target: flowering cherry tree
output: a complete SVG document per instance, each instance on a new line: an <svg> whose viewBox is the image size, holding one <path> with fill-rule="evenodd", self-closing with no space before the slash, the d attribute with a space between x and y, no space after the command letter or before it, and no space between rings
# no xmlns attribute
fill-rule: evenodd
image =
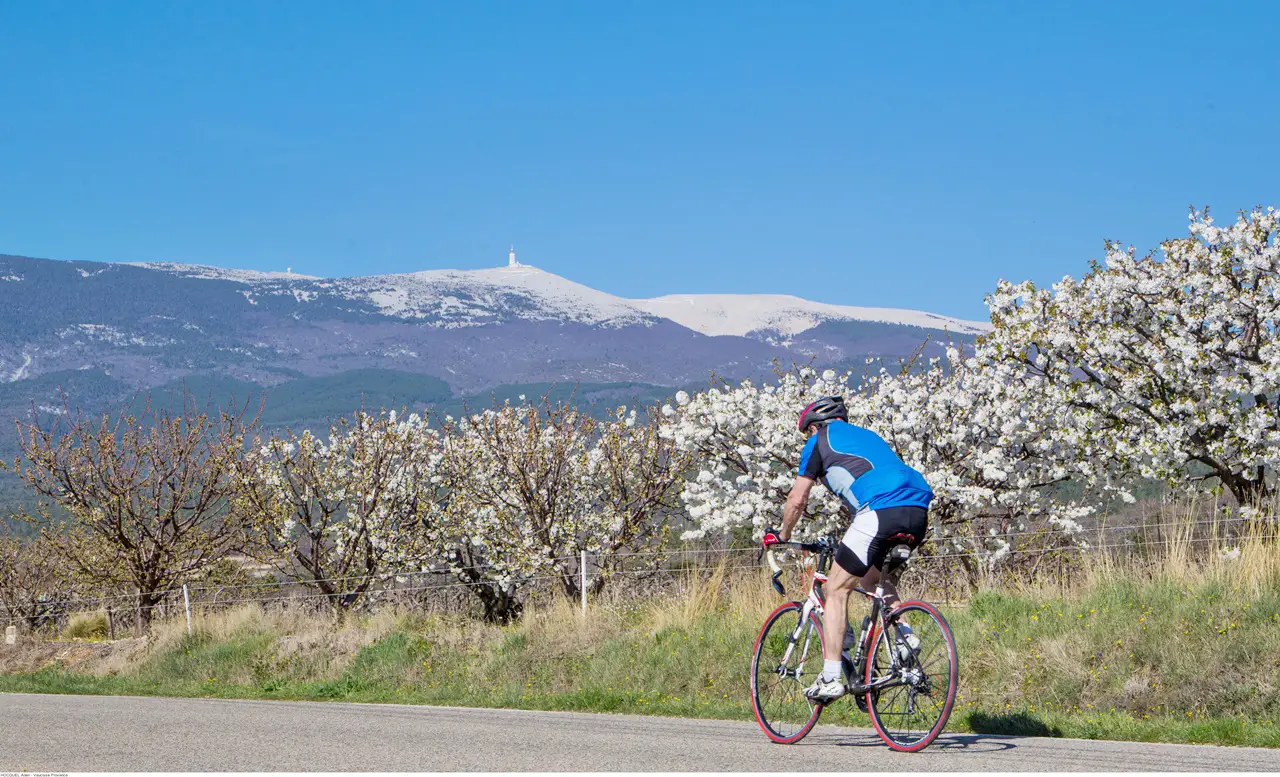
<svg viewBox="0 0 1280 777"><path fill-rule="evenodd" d="M519 587L533 579L552 579L570 598L580 595L580 554L584 551L598 561L590 582L594 592L601 589L615 569L611 562L599 563L608 555L652 546L666 533L666 518L684 472L686 458L659 434L657 416L642 418L636 411L618 407L600 422L570 405L552 406L545 399L540 405L507 403L454 421L444 441L452 486L448 520L434 526L432 543L483 602L486 618L503 622L520 612Z"/></svg>
<svg viewBox="0 0 1280 777"><path fill-rule="evenodd" d="M1280 250L1275 209L1255 209L1225 228L1217 226L1206 212L1192 213L1189 237L1165 242L1157 252L1142 258L1114 243L1108 244L1105 265L1097 265L1079 281L1068 277L1049 288L1003 282L988 301L995 330L979 347L979 358L989 367L1005 369L1022 397L1055 416L1055 440L1073 451L1073 465L1093 475L1097 466L1178 483L1200 473L1217 480L1242 503L1255 502L1272 492L1280 450L1280 340Z"/></svg>
<svg viewBox="0 0 1280 777"><path fill-rule="evenodd" d="M964 354L950 346L944 359L895 373L882 372L868 380L863 392L850 405L850 421L879 433L907 463L922 473L936 495L929 512L935 533L933 552L963 553L961 563L974 579L1016 551L1045 550L1083 545L1081 518L1093 513L1103 490L1088 488L1094 502L1067 502L1053 498L1053 487L1073 477L1086 477L1073 464L1079 453L1055 438L1057 419L1017 386L1015 372Z"/></svg>
<svg viewBox="0 0 1280 777"><path fill-rule="evenodd" d="M679 494L692 460L692 453L677 448L669 437L663 434L664 418L654 407L642 413L636 408L619 407L608 412L605 419L594 425L578 487L580 503L589 520L584 548L595 556L596 565L591 584L593 592L599 591L621 566L617 554L657 549L668 535L674 518L682 512Z"/></svg>
<svg viewBox="0 0 1280 777"><path fill-rule="evenodd" d="M570 406L506 404L465 416L454 422L445 438L446 459L452 485L447 519L432 526L431 541L437 555L443 555L455 572L483 602L485 619L502 623L518 616L522 608L518 590L532 577L556 578L570 595L576 594L576 562L572 557L582 540L581 513L576 486L585 463L589 418Z"/></svg>
<svg viewBox="0 0 1280 777"><path fill-rule="evenodd" d="M326 440L307 431L297 434L287 431L255 441L238 466L236 509L251 531L250 552L290 578L316 589L340 610L355 606L378 584L398 573L424 564L427 550L421 525L433 522L447 497L442 440L417 414L399 419L394 412L375 415L360 412L332 427Z"/></svg>
<svg viewBox="0 0 1280 777"><path fill-rule="evenodd" d="M755 532L780 522L783 501L795 478L798 459L805 440L796 427L799 409L822 395L843 395L851 422L880 433L905 461L923 474L936 494L931 510L936 549L972 552L974 576L993 567L1013 549L1009 534L1054 546L1076 543L1081 527L1077 519L1089 513L1088 505L1060 505L1047 497L1046 491L1069 475L1057 445L1047 434L1053 420L1045 420L1004 382L1008 377L983 368L983 363L950 347L947 360L908 363L900 372L869 376L856 391L849 384L849 376L802 367L781 374L776 384L758 385L750 381L714 388L697 396L677 395L676 405L663 408L672 422L667 432L679 448L694 451L702 467L681 492L691 517L700 524L689 536L749 527ZM840 500L823 488L811 495L803 534L827 534L850 523Z"/></svg>

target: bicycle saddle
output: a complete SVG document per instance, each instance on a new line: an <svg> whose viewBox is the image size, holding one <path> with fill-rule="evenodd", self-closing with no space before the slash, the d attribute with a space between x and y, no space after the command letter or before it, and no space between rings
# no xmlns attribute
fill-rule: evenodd
<svg viewBox="0 0 1280 777"><path fill-rule="evenodd" d="M912 554L912 550L909 545L902 543L894 545L887 551L883 568L886 573L906 563L910 558ZM890 542L905 535L896 535L898 536L889 538Z"/></svg>

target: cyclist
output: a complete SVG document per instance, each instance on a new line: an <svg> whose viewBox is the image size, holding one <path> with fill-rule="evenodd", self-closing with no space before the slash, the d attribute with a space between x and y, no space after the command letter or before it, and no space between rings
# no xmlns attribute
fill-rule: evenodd
<svg viewBox="0 0 1280 777"><path fill-rule="evenodd" d="M847 607L850 594L858 581L867 590L881 583L888 607L898 603L896 587L890 580L881 581L880 568L890 546L902 542L914 548L922 542L928 527L927 510L934 494L920 473L904 464L889 445L874 432L851 424L842 397L828 396L811 403L800 413L799 430L809 437L801 455L797 477L786 501L779 539L789 541L793 528L804 513L810 489L819 477L827 488L841 498L854 516L838 547L825 589L824 658L822 675L804 693L814 701L826 703L846 694L840 659L847 626Z"/></svg>

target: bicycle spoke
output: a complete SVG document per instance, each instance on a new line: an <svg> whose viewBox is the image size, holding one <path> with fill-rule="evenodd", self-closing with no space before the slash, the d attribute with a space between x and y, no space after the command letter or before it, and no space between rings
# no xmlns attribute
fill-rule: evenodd
<svg viewBox="0 0 1280 777"><path fill-rule="evenodd" d="M754 661L753 700L758 719L765 731L776 741L795 741L807 733L817 719L821 711L804 696L805 681L815 675L811 670L805 671L815 660L821 662L821 628L815 619L803 624L799 622L801 611L798 604L774 613L758 642ZM798 640L790 639L800 625Z"/></svg>
<svg viewBox="0 0 1280 777"><path fill-rule="evenodd" d="M877 637L871 656L874 679L896 675L903 684L889 687L869 697L873 720L883 739L897 749L918 749L928 744L945 726L954 692L954 644L945 624L929 610L918 605L904 605ZM907 626L917 640L912 640L918 647L908 652L900 624ZM896 659L902 661L899 669L892 668Z"/></svg>

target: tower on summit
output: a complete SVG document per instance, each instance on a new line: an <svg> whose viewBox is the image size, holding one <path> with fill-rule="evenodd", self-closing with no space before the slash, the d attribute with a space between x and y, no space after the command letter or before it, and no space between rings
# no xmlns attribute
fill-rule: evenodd
<svg viewBox="0 0 1280 777"><path fill-rule="evenodd" d="M508 262L508 267L518 267L522 266L516 259L516 254L512 245L509 253Z"/></svg>

